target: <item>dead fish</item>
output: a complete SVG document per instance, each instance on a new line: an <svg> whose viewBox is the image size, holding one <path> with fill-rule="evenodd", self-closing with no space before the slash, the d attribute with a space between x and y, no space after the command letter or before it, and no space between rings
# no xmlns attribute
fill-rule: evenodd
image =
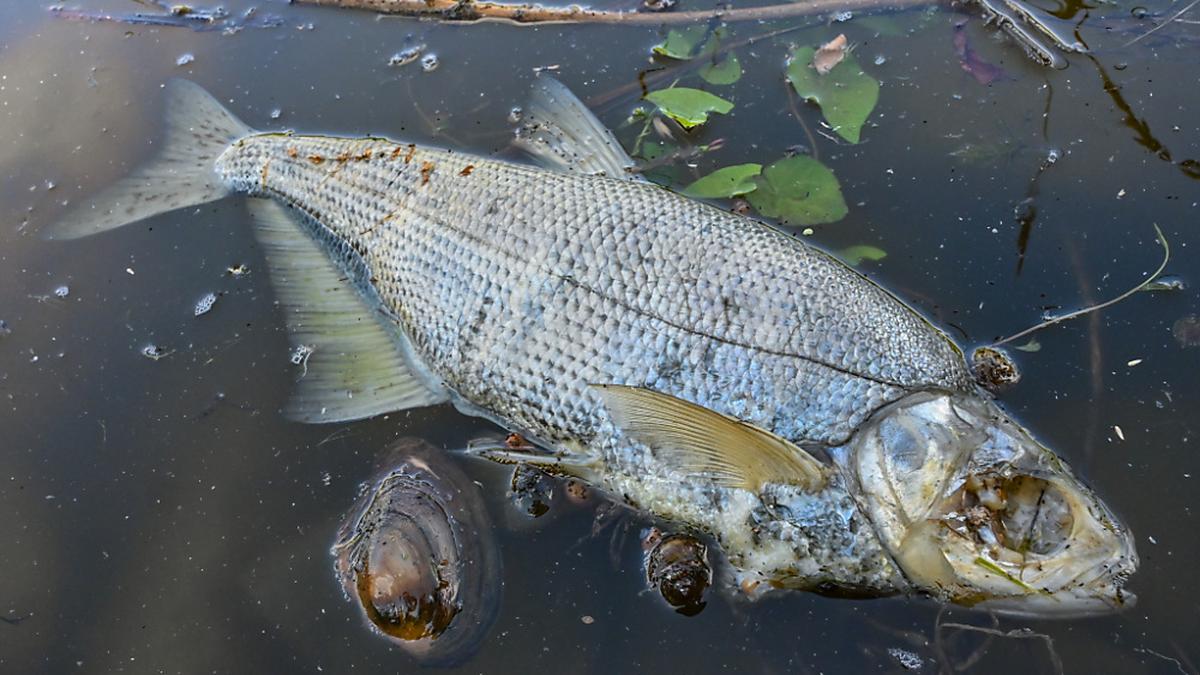
<svg viewBox="0 0 1200 675"><path fill-rule="evenodd" d="M449 457L420 438L399 440L389 452L388 470L370 484L341 527L332 551L337 576L348 599L358 604L372 629L424 663L443 666L462 663L476 652L497 615L501 592L501 563L491 524L477 486L450 462Z"/></svg>
<svg viewBox="0 0 1200 675"><path fill-rule="evenodd" d="M918 313L836 259L777 229L638 180L616 140L564 86L542 76L517 138L542 168L375 138L351 139L251 131L198 86L178 80L167 84L169 121L162 155L83 205L49 232L70 239L112 229L150 216L240 193L249 195L249 212L294 344L313 346L287 413L295 419L329 423L449 402L467 414L483 416L531 441L535 449L498 448L485 456L577 477L638 509L712 535L730 565L733 585L756 595L778 587L873 595L908 593L1020 615L1068 616L1117 610L1134 600L1122 587L1138 563L1131 533L1063 461L1007 416L974 381L957 344Z"/></svg>

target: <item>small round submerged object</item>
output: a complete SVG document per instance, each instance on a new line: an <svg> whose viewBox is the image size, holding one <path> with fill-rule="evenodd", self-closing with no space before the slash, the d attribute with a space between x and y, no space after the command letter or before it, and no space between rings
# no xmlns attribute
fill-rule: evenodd
<svg viewBox="0 0 1200 675"><path fill-rule="evenodd" d="M337 576L349 600L358 603L371 628L419 660L429 665L453 665L467 660L478 648L496 616L501 594L501 565L494 534L477 486L440 451L421 439L401 439L389 450L386 470L364 489L364 494L344 522L332 550Z"/></svg>
<svg viewBox="0 0 1200 675"><path fill-rule="evenodd" d="M664 534L656 528L650 528L643 537L644 562L647 581L651 587L657 589L665 601L680 614L691 616L698 614L706 605L704 597L712 581L712 571L707 558L707 547L701 540L686 534Z"/></svg>
<svg viewBox="0 0 1200 675"><path fill-rule="evenodd" d="M1004 351L991 347L979 347L973 351L971 362L971 369L977 383L984 388L994 393L1003 391L1012 387L1020 381L1021 375L1019 370L1014 361Z"/></svg>
<svg viewBox="0 0 1200 675"><path fill-rule="evenodd" d="M1200 318L1195 315L1190 315L1179 318L1172 326L1172 334L1181 347L1187 348L1200 346Z"/></svg>

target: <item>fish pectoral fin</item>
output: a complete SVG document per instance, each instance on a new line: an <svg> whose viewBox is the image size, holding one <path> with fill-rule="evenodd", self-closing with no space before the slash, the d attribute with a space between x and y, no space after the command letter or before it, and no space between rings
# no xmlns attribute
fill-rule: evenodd
<svg viewBox="0 0 1200 675"><path fill-rule="evenodd" d="M578 453L567 453L555 454L542 452L532 447L513 448L505 446L502 442L496 443L483 441L470 444L465 452L499 464L516 465L525 464L555 476L568 476L580 478L590 483L595 483L599 480L597 459L589 455Z"/></svg>
<svg viewBox="0 0 1200 675"><path fill-rule="evenodd" d="M284 414L302 422L335 422L365 418L393 411L444 403L450 397L443 385L422 374L401 331L384 326L382 314L369 308L348 277L312 237L295 212L270 199L252 198L247 200L256 237L264 249L276 297L285 314L285 320L293 346L292 360L301 374Z"/></svg>
<svg viewBox="0 0 1200 675"><path fill-rule="evenodd" d="M758 492L766 483L791 484L813 492L824 486L827 479L826 467L804 449L768 431L682 399L643 388L620 385L593 385L600 394L617 426L632 437L649 446L661 457L679 469L689 473L710 473L722 485Z"/></svg>
<svg viewBox="0 0 1200 675"><path fill-rule="evenodd" d="M537 78L521 126L517 131L515 144L525 151L544 167L557 170L640 180L627 170L636 165L612 134L567 87L552 77L543 75Z"/></svg>

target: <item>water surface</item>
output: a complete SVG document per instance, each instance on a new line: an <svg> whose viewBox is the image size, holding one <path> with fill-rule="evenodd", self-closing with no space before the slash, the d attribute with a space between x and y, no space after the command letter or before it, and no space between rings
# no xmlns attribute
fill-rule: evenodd
<svg viewBox="0 0 1200 675"><path fill-rule="evenodd" d="M161 86L172 75L200 82L252 126L354 136L369 134L511 157L509 111L522 103L535 68L551 66L629 143L637 128L622 126L641 93L634 83L662 34L656 27L443 25L260 2L283 26L227 33L54 18L37 3L0 4L0 316L10 331L0 341L0 672L411 672L415 662L366 630L335 582L328 550L341 517L391 439L414 434L451 448L496 428L444 406L350 424L305 427L278 414L296 373L261 257L237 198L158 218L84 241L45 242L36 235L71 203L111 182L154 152L160 142ZM791 146L812 144L788 108L782 64L793 45L816 45L844 31L884 89L861 145L815 140L821 159L837 173L851 210L846 220L814 229L809 240L830 250L870 243L889 255L861 268L948 329L965 346L989 342L1038 320L1042 312L1112 297L1143 278L1160 260L1151 223L1159 223L1175 250L1169 270L1197 283L1197 230L1200 82L1195 24L1174 24L1127 48L1121 45L1183 7L1155 0L1148 19L1132 19L1130 4L1043 4L1075 23L1096 52L1057 72L1041 68L969 14L918 11L806 28L738 50L747 74L733 87L713 88L738 104L732 115L715 119L696 140L726 139L723 150L703 156L687 179L730 163L775 161ZM1006 407L1075 466L1135 532L1143 566L1130 584L1140 603L1121 615L1074 621L1001 621L1002 631L1027 627L1049 637L1067 672L1194 673L1200 660L1200 596L1195 569L1199 349L1180 346L1170 328L1200 308L1192 288L1179 293L1141 294L1098 315L1039 333L1040 352L1018 354L1026 378L1001 399ZM521 518L506 503L507 470L472 462L464 466L491 494L506 568L500 617L478 655L461 672L906 672L888 648L912 651L935 673L940 650L960 664L985 638L950 630L935 641L938 606L919 599L846 600L796 593L751 605L715 597L697 618L677 616L643 588L637 539L594 535L588 508L562 509L536 522ZM978 654L973 673L1054 672L1044 640L1006 638ZM953 46L954 23L971 16L966 33L981 57L1002 67L1007 76L984 87L961 68ZM386 65L392 53L420 43L440 57L436 71ZM124 0L88 0L75 6L90 11L147 12L146 5ZM957 609L941 619L991 626L989 618ZM738 39L796 24L736 25ZM194 303L208 292L220 296L211 312L194 317ZM148 344L170 352L157 361L141 354ZM232 0L225 5L236 16L252 3ZM804 107L806 123L819 129L817 111Z"/></svg>

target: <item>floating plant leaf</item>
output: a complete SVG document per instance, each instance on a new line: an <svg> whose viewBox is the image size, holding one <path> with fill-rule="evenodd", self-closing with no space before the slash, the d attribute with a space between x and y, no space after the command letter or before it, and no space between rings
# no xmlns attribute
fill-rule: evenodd
<svg viewBox="0 0 1200 675"><path fill-rule="evenodd" d="M683 189L683 193L693 197L706 198L725 198L743 195L754 191L758 186L754 179L762 170L762 164L748 163L724 167L717 170L695 181Z"/></svg>
<svg viewBox="0 0 1200 675"><path fill-rule="evenodd" d="M759 188L747 194L747 198L757 211L765 216L777 218L788 224L803 225L835 222L849 213L838 182L831 170L810 156L796 156L783 159L765 168L757 180Z"/></svg>
<svg viewBox="0 0 1200 675"><path fill-rule="evenodd" d="M787 77L797 93L802 97L814 102L820 107L825 118L838 134L852 143L858 143L863 125L877 103L880 84L875 79L863 72L852 53L847 53L844 59L824 75L819 75L811 65L815 52L811 46L794 51L787 68Z"/></svg>
<svg viewBox="0 0 1200 675"><path fill-rule="evenodd" d="M839 258L849 265L856 266L865 260L876 261L881 260L888 255L883 249L869 245L855 245L841 250L838 254Z"/></svg>
<svg viewBox="0 0 1200 675"><path fill-rule="evenodd" d="M736 83L741 77L743 73L740 62L735 53L730 53L727 57L705 65L699 69L699 76L711 85L728 85Z"/></svg>
<svg viewBox="0 0 1200 675"><path fill-rule="evenodd" d="M680 60L687 60L693 58L708 34L708 29L704 26L695 26L680 30L670 29L663 43L654 46L652 50L654 54Z"/></svg>
<svg viewBox="0 0 1200 675"><path fill-rule="evenodd" d="M733 103L703 90L681 87L673 87L648 93L645 98L659 107L662 112L686 128L692 128L706 122L710 113L728 114L733 108Z"/></svg>

